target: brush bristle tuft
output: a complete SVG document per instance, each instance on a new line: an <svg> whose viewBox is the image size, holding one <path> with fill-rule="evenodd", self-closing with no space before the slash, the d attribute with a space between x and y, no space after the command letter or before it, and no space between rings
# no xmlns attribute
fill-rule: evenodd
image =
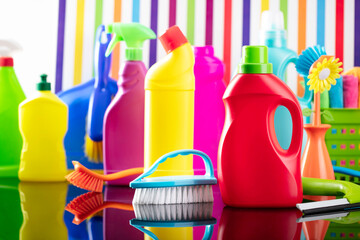
<svg viewBox="0 0 360 240"><path fill-rule="evenodd" d="M70 183L80 188L91 191L98 192L102 192L103 186L103 180L96 177L92 176L87 173L83 171L81 171L81 168L77 168L76 170L69 174L65 177Z"/></svg>
<svg viewBox="0 0 360 240"><path fill-rule="evenodd" d="M154 221L187 221L206 220L212 218L213 207L213 203L195 203L191 204L180 204L158 205L134 205L135 216L137 220Z"/></svg>
<svg viewBox="0 0 360 240"><path fill-rule="evenodd" d="M75 215L74 220L73 222L77 224L81 223L84 220L91 215L93 211L102 205L103 205L103 195L100 193L94 192L91 192L80 195L69 203L64 209Z"/></svg>
<svg viewBox="0 0 360 240"><path fill-rule="evenodd" d="M97 163L102 163L103 161L103 145L102 141L94 141L87 135L85 139L85 154L88 158L90 162Z"/></svg>
<svg viewBox="0 0 360 240"><path fill-rule="evenodd" d="M135 192L133 200L133 204L172 204L195 203L204 203L213 202L213 193L211 185L196 185L194 186L173 187L159 188L137 188Z"/></svg>

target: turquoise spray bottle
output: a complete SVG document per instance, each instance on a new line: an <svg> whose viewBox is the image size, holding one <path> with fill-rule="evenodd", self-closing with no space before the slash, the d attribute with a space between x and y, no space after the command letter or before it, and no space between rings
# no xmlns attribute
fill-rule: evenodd
<svg viewBox="0 0 360 240"><path fill-rule="evenodd" d="M264 11L261 16L260 45L266 45L268 49L269 62L273 65L273 74L275 75L285 82L285 75L287 67L291 63L296 63L298 57L296 52L287 48L286 31L284 28L284 19L282 11L272 11ZM292 131L292 120L289 111L283 106L279 106L275 113L275 130L278 142L283 149L288 149L291 141Z"/></svg>

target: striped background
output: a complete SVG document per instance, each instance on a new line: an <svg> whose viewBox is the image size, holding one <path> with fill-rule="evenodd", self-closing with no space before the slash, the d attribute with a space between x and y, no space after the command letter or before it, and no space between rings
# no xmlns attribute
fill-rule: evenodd
<svg viewBox="0 0 360 240"><path fill-rule="evenodd" d="M285 26L288 32L288 47L299 53L307 47L317 44L325 45L328 54L335 55L344 61L344 71L360 64L360 15L354 12L360 12L360 0L235 0L76 0L59 0L58 30L56 68L56 91L68 88L81 82L87 81L93 76L92 62L94 38L96 28L100 23L107 24L114 21L131 22L139 22L151 28L160 36L168 27L175 24L179 26L193 45L213 45L215 49L215 54L226 63L226 72L225 81L229 81L230 76L241 59L241 46L258 43L258 33L260 25L260 15L262 11L270 9L279 9L284 12ZM150 66L165 54L157 39L144 43L144 61L146 65ZM120 64L123 59L124 43L113 52L113 62L111 70L112 77L117 79ZM292 80L289 85L295 92L297 88L296 80Z"/></svg>

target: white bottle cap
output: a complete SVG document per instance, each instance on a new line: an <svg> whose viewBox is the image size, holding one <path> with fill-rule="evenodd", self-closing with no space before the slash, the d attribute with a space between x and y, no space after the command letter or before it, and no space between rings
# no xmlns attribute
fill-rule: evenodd
<svg viewBox="0 0 360 240"><path fill-rule="evenodd" d="M269 11L264 11L261 16L261 30L263 31L280 30L284 30L284 17L282 12L278 10L273 10Z"/></svg>

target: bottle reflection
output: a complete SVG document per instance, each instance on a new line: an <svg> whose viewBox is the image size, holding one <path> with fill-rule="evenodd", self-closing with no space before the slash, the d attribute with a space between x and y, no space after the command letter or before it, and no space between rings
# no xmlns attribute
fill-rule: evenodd
<svg viewBox="0 0 360 240"><path fill-rule="evenodd" d="M103 213L102 209L106 207L106 202L104 205L102 193L90 192L85 191L77 188L69 187L69 190L67 198L67 204L65 208L65 212L64 217L68 230L68 235L69 239L74 240L89 240L87 239L102 240L103 238Z"/></svg>
<svg viewBox="0 0 360 240"><path fill-rule="evenodd" d="M0 239L10 240L14 240L19 239L19 234L20 228L22 224L23 219L21 210L20 205L20 198L18 188L18 179L1 179L0 186L0 213L1 211L0 218Z"/></svg>
<svg viewBox="0 0 360 240"><path fill-rule="evenodd" d="M247 209L224 207L220 221L218 233L218 239L223 240L229 240L234 239L235 236L242 239L262 240L265 239L269 240L273 239L280 240L300 240L301 230L301 223L297 223L296 219L302 215L297 209Z"/></svg>
<svg viewBox="0 0 360 240"><path fill-rule="evenodd" d="M104 211L104 240L115 240L125 238L128 240L135 240L142 239L143 234L136 229L129 225L129 221L135 217L135 212L122 209L110 208L105 208ZM131 204L135 190L128 187L106 186L105 191L105 202L115 202Z"/></svg>
<svg viewBox="0 0 360 240"><path fill-rule="evenodd" d="M329 226L330 222L326 220L319 220L315 221L307 222L303 223L303 229L305 237L308 240L320 240L324 239Z"/></svg>
<svg viewBox="0 0 360 240"><path fill-rule="evenodd" d="M89 239L94 240L102 240L103 238L103 211L98 212L98 213L91 217L87 223L87 227L89 234Z"/></svg>
<svg viewBox="0 0 360 240"><path fill-rule="evenodd" d="M320 240L324 239L329 226L330 222L325 220L318 220L316 221L304 222L303 224L303 228L304 234L307 240ZM326 196L306 196L306 199L310 199L314 201L320 201L331 200L335 198L336 197Z"/></svg>
<svg viewBox="0 0 360 240"><path fill-rule="evenodd" d="M71 240L87 240L89 239L89 235L87 229L87 225L85 221L81 223L78 225L73 224L72 222L74 217L72 213L65 211L64 215L64 219L68 232L68 239ZM69 186L68 184L68 191L66 199L66 204L70 203L73 199L82 194L86 193L87 191L76 187L70 184Z"/></svg>
<svg viewBox="0 0 360 240"><path fill-rule="evenodd" d="M20 240L40 240L44 239L59 240L67 240L67 230L63 220L63 216L66 196L67 188L67 183L42 183L22 182L19 184L19 188L21 203L21 208L23 215L23 223L20 230Z"/></svg>
<svg viewBox="0 0 360 240"><path fill-rule="evenodd" d="M184 227L172 228L152 227L146 227L145 229L149 230L151 232L157 236L159 240L192 240L193 238L193 228L191 227ZM151 236L145 235L144 239L147 240L152 240Z"/></svg>

